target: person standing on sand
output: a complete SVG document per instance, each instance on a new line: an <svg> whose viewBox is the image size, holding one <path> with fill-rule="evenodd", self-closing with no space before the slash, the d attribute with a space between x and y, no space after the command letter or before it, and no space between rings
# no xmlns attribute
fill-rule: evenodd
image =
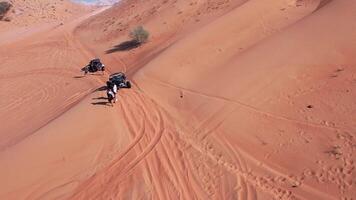
<svg viewBox="0 0 356 200"><path fill-rule="evenodd" d="M117 99L117 95L116 97L118 90L118 86L117 88L116 84L112 83L111 81L107 81L107 94L109 102L112 103L113 100L113 103L116 103Z"/></svg>
<svg viewBox="0 0 356 200"><path fill-rule="evenodd" d="M115 98L116 98L114 92L109 88L107 88L107 92L106 90L108 100L111 105L113 106L113 104L112 103ZM114 102L115 104L115 101Z"/></svg>
<svg viewBox="0 0 356 200"><path fill-rule="evenodd" d="M118 89L116 85L117 84L113 84L112 90L114 94L114 103L116 103L117 99L117 95Z"/></svg>

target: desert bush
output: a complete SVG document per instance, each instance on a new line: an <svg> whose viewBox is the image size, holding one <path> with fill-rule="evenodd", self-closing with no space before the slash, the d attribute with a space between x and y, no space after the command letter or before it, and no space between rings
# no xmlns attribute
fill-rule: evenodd
<svg viewBox="0 0 356 200"><path fill-rule="evenodd" d="M4 19L3 18L10 9L12 6L9 2L2 1L1 3L0 1L0 20Z"/></svg>
<svg viewBox="0 0 356 200"><path fill-rule="evenodd" d="M147 41L149 36L149 32L142 27L143 26L139 26L135 28L130 32L130 37L135 41L139 43L143 43Z"/></svg>

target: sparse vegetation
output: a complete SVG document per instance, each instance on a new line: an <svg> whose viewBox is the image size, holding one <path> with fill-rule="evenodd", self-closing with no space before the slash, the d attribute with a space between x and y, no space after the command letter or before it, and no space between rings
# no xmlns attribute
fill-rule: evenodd
<svg viewBox="0 0 356 200"><path fill-rule="evenodd" d="M328 154L331 156L333 156L337 159L339 159L339 157L343 155L342 150L341 152L341 147L337 145L335 146L333 146L330 148L331 149L324 152Z"/></svg>
<svg viewBox="0 0 356 200"><path fill-rule="evenodd" d="M130 32L130 37L135 41L140 44L144 43L148 40L149 34L150 33L141 26L139 26L135 28Z"/></svg>
<svg viewBox="0 0 356 200"><path fill-rule="evenodd" d="M8 2L2 1L0 3L0 20L2 20L6 14L10 9L12 6L13 5Z"/></svg>

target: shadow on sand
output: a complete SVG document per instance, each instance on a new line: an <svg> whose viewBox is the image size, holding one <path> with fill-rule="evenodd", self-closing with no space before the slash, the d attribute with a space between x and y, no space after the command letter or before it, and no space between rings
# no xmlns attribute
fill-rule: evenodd
<svg viewBox="0 0 356 200"><path fill-rule="evenodd" d="M92 98L92 100L108 100L108 98L106 97L100 97L96 98Z"/></svg>
<svg viewBox="0 0 356 200"><path fill-rule="evenodd" d="M94 93L100 91L106 91L107 90L107 86L102 86L96 89L91 93Z"/></svg>
<svg viewBox="0 0 356 200"><path fill-rule="evenodd" d="M131 41L126 41L121 43L106 51L106 54L109 54L120 51L128 51L138 47L142 44L140 43L135 40L129 40Z"/></svg>
<svg viewBox="0 0 356 200"><path fill-rule="evenodd" d="M105 101L101 101L99 102L94 102L90 104L95 105L109 106L112 106L112 104L106 101L104 102Z"/></svg>
<svg viewBox="0 0 356 200"><path fill-rule="evenodd" d="M86 77L83 75L79 76L74 76L73 78L77 79Z"/></svg>
<svg viewBox="0 0 356 200"><path fill-rule="evenodd" d="M73 76L73 78L78 79L85 78L87 76L103 76L103 74L101 73L88 73L87 75Z"/></svg>

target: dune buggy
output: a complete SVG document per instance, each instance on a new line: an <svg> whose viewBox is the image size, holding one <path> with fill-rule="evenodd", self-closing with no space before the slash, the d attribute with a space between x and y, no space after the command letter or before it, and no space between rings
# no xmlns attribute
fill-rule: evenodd
<svg viewBox="0 0 356 200"><path fill-rule="evenodd" d="M94 73L98 71L100 71L104 72L105 70L105 65L100 61L101 60L97 58L92 60L91 60L88 65L82 68L81 71L85 71L84 72L85 75L90 72L90 73Z"/></svg>
<svg viewBox="0 0 356 200"><path fill-rule="evenodd" d="M122 72L118 72L120 73L115 73L110 75L108 83L109 82L114 84L119 88L131 88L131 84L130 81L126 80L126 75Z"/></svg>

